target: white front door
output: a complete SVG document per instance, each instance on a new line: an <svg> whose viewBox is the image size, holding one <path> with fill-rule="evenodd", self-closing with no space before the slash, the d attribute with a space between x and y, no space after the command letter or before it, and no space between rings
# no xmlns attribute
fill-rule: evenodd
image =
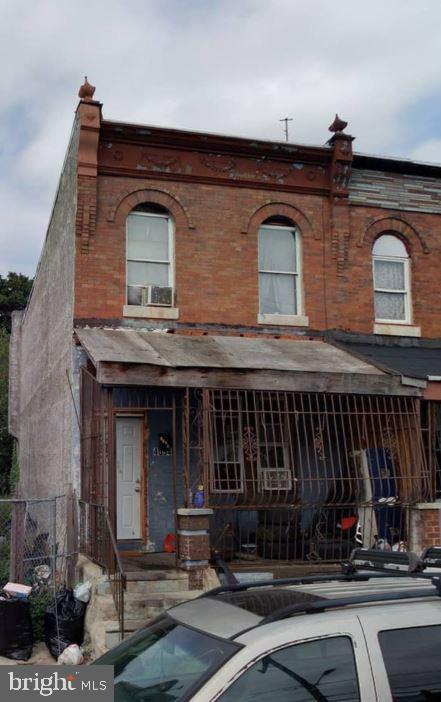
<svg viewBox="0 0 441 702"><path fill-rule="evenodd" d="M134 417L116 418L116 456L117 478L116 484L117 496L117 539L141 539L140 509L141 493L141 475L142 453L141 449L142 439L142 418Z"/></svg>

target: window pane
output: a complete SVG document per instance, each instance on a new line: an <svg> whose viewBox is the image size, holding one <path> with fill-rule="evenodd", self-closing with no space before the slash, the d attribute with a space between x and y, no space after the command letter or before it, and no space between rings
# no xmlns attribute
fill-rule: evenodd
<svg viewBox="0 0 441 702"><path fill-rule="evenodd" d="M405 277L404 262L376 260L374 262L374 282L375 288L384 288L392 290L405 290Z"/></svg>
<svg viewBox="0 0 441 702"><path fill-rule="evenodd" d="M379 237L375 242L373 248L373 254L381 256L390 256L408 258L407 251L402 241L397 236L386 234Z"/></svg>
<svg viewBox="0 0 441 702"><path fill-rule="evenodd" d="M128 220L127 253L127 258L169 261L169 234L168 219L165 217L152 217L136 215L129 215Z"/></svg>
<svg viewBox="0 0 441 702"><path fill-rule="evenodd" d="M405 320L405 294L399 293L391 293L375 292L375 319L396 320Z"/></svg>
<svg viewBox="0 0 441 702"><path fill-rule="evenodd" d="M294 230L289 228L283 229L273 229L264 227L259 230L259 270L297 272L296 251L295 234Z"/></svg>
<svg viewBox="0 0 441 702"><path fill-rule="evenodd" d="M279 702L309 702L320 699L325 699L329 702L359 702L360 698L352 643L348 637L334 637L288 647L268 655L245 672L218 700L225 702Z"/></svg>
<svg viewBox="0 0 441 702"><path fill-rule="evenodd" d="M141 288L137 287L127 286L127 303L130 305L142 305L141 292Z"/></svg>
<svg viewBox="0 0 441 702"><path fill-rule="evenodd" d="M240 433L240 419L234 402L226 401L223 407L223 411L216 412L212 417L212 477L212 490L218 492L239 492L243 491L242 482L242 457Z"/></svg>
<svg viewBox="0 0 441 702"><path fill-rule="evenodd" d="M218 462L227 462L231 461L235 462L239 461L240 451L239 426L239 417L236 415L228 414L225 416L219 416L215 417L214 432L214 446L215 460Z"/></svg>
<svg viewBox="0 0 441 702"><path fill-rule="evenodd" d="M265 274L259 274L260 288L260 312L264 314L280 314L293 315L297 312L296 289L296 278L292 275L280 274Z"/></svg>
<svg viewBox="0 0 441 702"><path fill-rule="evenodd" d="M169 285L169 264L165 264L149 263L129 261L127 269L127 279L128 285L152 285L163 286L165 287Z"/></svg>
<svg viewBox="0 0 441 702"><path fill-rule="evenodd" d="M379 640L391 689L393 702L420 702L431 699L441 699L441 626L427 626L379 632Z"/></svg>

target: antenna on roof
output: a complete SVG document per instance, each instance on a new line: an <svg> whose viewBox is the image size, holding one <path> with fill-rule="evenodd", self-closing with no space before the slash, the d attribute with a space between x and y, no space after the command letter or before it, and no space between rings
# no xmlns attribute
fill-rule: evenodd
<svg viewBox="0 0 441 702"><path fill-rule="evenodd" d="M293 119L289 117L286 117L279 120L280 122L284 122L285 124L284 130L286 139L286 141L289 141L289 127L288 123L291 121L293 121Z"/></svg>

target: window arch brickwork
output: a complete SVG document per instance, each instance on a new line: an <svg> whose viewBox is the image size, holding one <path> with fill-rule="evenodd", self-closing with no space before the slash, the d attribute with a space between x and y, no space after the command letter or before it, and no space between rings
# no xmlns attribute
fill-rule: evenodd
<svg viewBox="0 0 441 702"><path fill-rule="evenodd" d="M116 203L109 208L106 221L124 224L129 213L139 204L148 203L157 204L166 208L171 214L178 228L182 227L190 229L196 229L189 214L188 209L181 201L178 197L165 190L157 189L147 189L143 188L128 192L121 196Z"/></svg>
<svg viewBox="0 0 441 702"><path fill-rule="evenodd" d="M249 234L257 231L260 225L266 220L272 217L282 216L292 220L294 224L298 227L303 236L312 236L315 238L319 238L318 232L314 232L312 225L307 217L295 206L285 202L271 201L257 207L246 221L243 221L241 231L245 234Z"/></svg>
<svg viewBox="0 0 441 702"><path fill-rule="evenodd" d="M393 233L403 240L408 248L410 256L415 248L420 250L424 253L429 253L429 248L424 238L421 233L403 219L392 217L386 217L374 221L366 230L362 231L358 240L357 245L360 247L364 245L369 246L371 249L375 241L382 233Z"/></svg>

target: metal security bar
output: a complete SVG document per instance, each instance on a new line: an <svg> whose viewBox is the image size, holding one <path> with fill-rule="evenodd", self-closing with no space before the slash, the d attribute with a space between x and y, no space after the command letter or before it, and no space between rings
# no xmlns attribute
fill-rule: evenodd
<svg viewBox="0 0 441 702"><path fill-rule="evenodd" d="M420 425L418 399L406 397L364 396L309 393L293 393L253 391L208 390L208 429L209 455L207 483L211 506L270 507L276 505L342 505L398 498L402 504L430 499L431 484L426 465Z"/></svg>
<svg viewBox="0 0 441 702"><path fill-rule="evenodd" d="M421 404L421 422L424 446L427 463L432 478L433 496L435 500L441 498L441 403L432 401L423 401Z"/></svg>
<svg viewBox="0 0 441 702"><path fill-rule="evenodd" d="M221 390L204 391L204 482L208 505L215 510L212 527L213 546L224 559L335 560L347 557L355 545L404 549L409 531L407 505L432 499L434 485L427 466L421 433L419 400L407 397L361 396L332 394Z"/></svg>
<svg viewBox="0 0 441 702"><path fill-rule="evenodd" d="M80 500L79 505L80 528L79 533L79 550L86 555L93 561L105 569L109 578L112 593L118 617L120 638L124 638L124 592L126 588L126 578L122 564L107 507L101 505Z"/></svg>
<svg viewBox="0 0 441 702"><path fill-rule="evenodd" d="M80 377L81 395L81 498L94 503L107 504L109 497L109 453L111 449L111 434L112 428L109 422L109 391L104 388L96 380L86 369L82 367Z"/></svg>

